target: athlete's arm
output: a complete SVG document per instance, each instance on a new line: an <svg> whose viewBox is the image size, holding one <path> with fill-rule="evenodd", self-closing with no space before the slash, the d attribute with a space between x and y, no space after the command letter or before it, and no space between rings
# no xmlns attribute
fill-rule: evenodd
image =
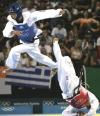
<svg viewBox="0 0 100 116"><path fill-rule="evenodd" d="M80 23L80 19L81 21L80 17L79 19L77 19L73 21L72 22L71 24L72 26L76 24Z"/></svg>
<svg viewBox="0 0 100 116"><path fill-rule="evenodd" d="M52 18L60 17L65 13L64 10L60 9L54 10L56 9L49 9L51 10L46 10L36 11L32 12L30 16L31 20L34 20L35 22L41 20L45 19Z"/></svg>
<svg viewBox="0 0 100 116"><path fill-rule="evenodd" d="M57 61L59 61L60 60L62 56L59 44L58 45L58 41L59 39L55 37L53 40L53 51Z"/></svg>
<svg viewBox="0 0 100 116"><path fill-rule="evenodd" d="M3 36L6 37L11 38L15 35L14 34L10 32L14 31L13 28L13 24L10 22L8 22L5 27L3 31Z"/></svg>
<svg viewBox="0 0 100 116"><path fill-rule="evenodd" d="M99 21L96 20L92 18L90 19L91 23L93 23L97 24L98 27L100 25Z"/></svg>
<svg viewBox="0 0 100 116"><path fill-rule="evenodd" d="M5 37L12 38L12 37L21 35L21 31L15 30L13 30L13 24L10 22L8 22L5 27L3 31L3 36Z"/></svg>
<svg viewBox="0 0 100 116"><path fill-rule="evenodd" d="M89 91L88 90L89 95L88 93L89 97L89 99L91 107L89 111L86 115L87 116L95 116L97 110L99 106L99 102L97 98L96 98L94 94Z"/></svg>

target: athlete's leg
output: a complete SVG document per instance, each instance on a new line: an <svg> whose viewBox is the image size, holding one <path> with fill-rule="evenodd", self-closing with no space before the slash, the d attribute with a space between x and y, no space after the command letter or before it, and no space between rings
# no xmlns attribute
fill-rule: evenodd
<svg viewBox="0 0 100 116"><path fill-rule="evenodd" d="M26 44L21 44L19 45L18 45L12 48L10 52L6 61L6 66L10 68L11 69L15 69L17 67L18 63L20 60L20 54L27 51L28 53L28 48Z"/></svg>
<svg viewBox="0 0 100 116"><path fill-rule="evenodd" d="M44 55L40 53L40 51L38 47L38 44L21 44L12 48L6 61L6 66L7 66L11 69L15 69L17 66L20 59L20 54L25 52L29 54L32 58L41 63L49 66L53 68L56 68L56 63L52 61L49 57Z"/></svg>
<svg viewBox="0 0 100 116"><path fill-rule="evenodd" d="M34 59L40 63L41 63L48 66L52 68L56 68L57 66L57 64L51 59L47 56L42 54L39 49L38 46L34 49L32 49L29 53L28 51L28 55L32 57Z"/></svg>

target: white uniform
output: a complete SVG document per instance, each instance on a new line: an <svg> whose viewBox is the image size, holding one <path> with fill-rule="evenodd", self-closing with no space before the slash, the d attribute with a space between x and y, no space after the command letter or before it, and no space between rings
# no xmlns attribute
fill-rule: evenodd
<svg viewBox="0 0 100 116"><path fill-rule="evenodd" d="M41 63L49 66L53 68L56 67L56 63L54 62L48 57L40 53L40 51L38 47L39 43L39 40L35 40L34 43L25 43L21 41L22 44L16 46L12 48L6 61L6 64L9 68L14 69L16 68L18 63L20 59L20 54L25 52L28 53L29 57L30 56L37 61ZM3 31L3 36L6 37L11 38L15 35L12 35L11 33L13 30L14 25L25 24L27 23L29 26L33 26L31 25L33 24L37 21L45 19L50 18L60 17L61 15L60 13L61 9L53 10L55 9L51 9L49 10L39 11L35 11L31 13L28 11L22 13L24 21L22 22L24 23L17 23L16 20L12 19L10 15L9 15L7 19L8 19L8 22L5 27ZM39 29L38 30L36 34L35 38L37 38L37 36L41 33L43 32Z"/></svg>
<svg viewBox="0 0 100 116"><path fill-rule="evenodd" d="M58 80L60 87L62 91L63 100L64 98L67 101L68 98L72 97L74 92L73 93L74 89L75 88L79 85L79 78L76 76L74 68L72 63L70 57L66 56L64 58L61 53L61 51L59 45L57 41L56 40L53 44L53 49L55 57L56 57L58 70ZM86 107L80 108L76 108L71 105L68 106L62 113L63 116L76 116L77 112L80 111L81 111L87 114L86 116L94 116L99 105L98 99L95 97L96 96L84 88L82 86L82 89L88 93L87 97L88 96L91 107L89 111ZM74 100L73 104L75 102ZM80 105L79 103L78 105ZM76 103L77 105L77 102ZM87 112L89 113L86 113Z"/></svg>
<svg viewBox="0 0 100 116"><path fill-rule="evenodd" d="M62 56L60 48L57 42L55 42L53 46L54 53L57 61L58 71L58 80L60 87L62 91L63 100L64 99L66 99L73 96L73 89L78 86L79 82L79 80L77 76L76 75L75 71L73 67L72 61L71 61L70 57L66 56L64 57Z"/></svg>

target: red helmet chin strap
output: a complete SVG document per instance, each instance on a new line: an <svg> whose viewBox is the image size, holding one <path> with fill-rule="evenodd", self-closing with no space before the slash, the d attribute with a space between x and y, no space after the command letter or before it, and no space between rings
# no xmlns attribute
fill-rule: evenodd
<svg viewBox="0 0 100 116"><path fill-rule="evenodd" d="M89 99L88 92L85 88L81 86L80 89L80 93L78 94L69 101L67 101L71 103L70 104L74 107L79 109L83 107L87 106L88 102L89 104Z"/></svg>

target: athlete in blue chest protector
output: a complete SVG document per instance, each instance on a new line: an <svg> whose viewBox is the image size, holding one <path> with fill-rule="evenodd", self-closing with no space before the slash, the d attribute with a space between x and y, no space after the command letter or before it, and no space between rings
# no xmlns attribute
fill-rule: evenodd
<svg viewBox="0 0 100 116"><path fill-rule="evenodd" d="M7 16L8 21L3 31L3 33L4 37L13 38L11 37L17 36L19 40L20 40L22 44L16 46L12 48L6 61L6 66L10 69L15 69L17 66L20 59L20 54L25 52L26 53L31 57L37 61L41 63L49 66L53 68L57 67L56 66L56 63L52 61L49 57L42 54L41 53L38 46L39 44L39 39L37 39L38 37L42 32L41 30L36 27L35 22L41 20L50 18L61 17L64 13L65 12L61 9L56 9L58 10L52 9L40 11L36 11L32 12L28 11L22 12L22 8L21 7L18 3L13 3L15 4L11 4L8 11L9 13L8 18ZM33 40L36 39L38 40Z"/></svg>

